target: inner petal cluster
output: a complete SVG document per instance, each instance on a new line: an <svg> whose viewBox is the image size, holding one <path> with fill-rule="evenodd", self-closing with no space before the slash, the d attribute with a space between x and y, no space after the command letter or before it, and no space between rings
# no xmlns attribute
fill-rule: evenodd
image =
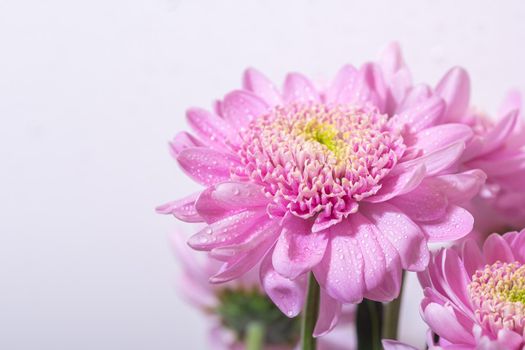
<svg viewBox="0 0 525 350"><path fill-rule="evenodd" d="M468 292L474 306L476 316L481 324L494 332L495 336L500 329L508 329L523 335L525 324L525 265L518 262L508 263L498 262L491 265L487 265L484 269L476 271L471 282L468 286Z"/></svg>
<svg viewBox="0 0 525 350"><path fill-rule="evenodd" d="M242 144L238 151L243 165L234 171L236 176L256 182L263 186L267 195L273 199L269 209L271 215L281 216L288 212L302 218L316 217L321 220L336 222L356 211L360 200L375 194L381 187L381 181L397 163L406 148L399 133L389 129L387 125L387 117L372 106L310 104L306 105L297 104L284 107L276 107L270 112L255 119L241 133Z"/></svg>

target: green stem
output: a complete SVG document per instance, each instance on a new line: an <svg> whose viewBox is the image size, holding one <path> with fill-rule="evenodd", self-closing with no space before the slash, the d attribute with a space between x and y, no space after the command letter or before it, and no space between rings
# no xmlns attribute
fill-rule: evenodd
<svg viewBox="0 0 525 350"><path fill-rule="evenodd" d="M308 292L303 313L303 317L301 327L302 350L316 350L316 340L313 336L313 333L317 319L318 315L319 307L320 289L319 285L315 279L313 273L310 273L308 287Z"/></svg>
<svg viewBox="0 0 525 350"><path fill-rule="evenodd" d="M398 297L392 301L386 304L383 309L383 330L382 339L392 339L397 340L398 332L399 316L402 296L403 292L404 274L403 274L401 282L401 287L400 292Z"/></svg>
<svg viewBox="0 0 525 350"><path fill-rule="evenodd" d="M253 322L248 325L246 333L245 340L246 350L263 350L264 337L265 333L265 327L259 322Z"/></svg>
<svg viewBox="0 0 525 350"><path fill-rule="evenodd" d="M380 321L378 315L378 310L374 301L368 300L363 301L366 302L369 312L371 331L371 336L372 350L381 350L382 348L381 344L380 331Z"/></svg>

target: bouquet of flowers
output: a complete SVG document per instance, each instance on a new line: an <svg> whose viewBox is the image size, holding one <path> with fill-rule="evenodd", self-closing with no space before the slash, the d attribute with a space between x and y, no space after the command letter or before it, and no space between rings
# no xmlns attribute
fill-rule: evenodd
<svg viewBox="0 0 525 350"><path fill-rule="evenodd" d="M200 226L199 231L187 240L193 250L206 252L205 265L177 238L176 248L186 271L183 285L187 295L215 319L212 334L222 334L212 342L213 348L256 349L381 349L413 349L396 340L404 271L416 271L424 293L420 314L428 326L428 347L434 349L522 349L525 345L525 229L525 198L525 126L520 114L520 95L512 91L505 99L496 118L490 118L470 105L470 81L465 69L456 67L447 72L435 87L414 83L397 44L391 44L376 62L367 62L359 68L349 65L343 67L328 86L318 86L299 73L289 73L280 89L256 69L246 69L241 89L229 92L210 109L190 108L186 118L194 133L179 132L170 143L170 151L186 175L203 186L203 190L158 207L157 211Z"/></svg>

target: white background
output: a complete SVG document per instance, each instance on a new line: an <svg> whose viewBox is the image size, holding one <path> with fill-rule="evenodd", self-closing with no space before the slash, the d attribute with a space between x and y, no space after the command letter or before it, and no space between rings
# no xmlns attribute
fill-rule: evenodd
<svg viewBox="0 0 525 350"><path fill-rule="evenodd" d="M372 57L393 38L400 42L417 81L435 82L447 68L458 63L468 68L472 76L475 104L491 112L509 87L525 88L525 6L523 1L303 1L87 0L0 0L0 349L19 350L205 349L205 323L200 314L185 304L176 293L178 265L171 255L167 237L177 224L173 218L156 215L153 210L156 205L191 192L198 187L185 178L168 155L166 143L177 131L185 129L184 110L191 105L204 106L239 85L242 69L254 65L279 82L290 69L303 72L318 80L328 80L344 62L359 64ZM403 336L416 339L414 321L403 325ZM409 301L412 316L417 317L418 298L412 297Z"/></svg>

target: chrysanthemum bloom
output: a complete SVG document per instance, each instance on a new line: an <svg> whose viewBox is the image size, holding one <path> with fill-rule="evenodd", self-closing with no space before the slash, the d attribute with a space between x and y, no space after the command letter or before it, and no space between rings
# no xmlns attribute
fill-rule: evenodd
<svg viewBox="0 0 525 350"><path fill-rule="evenodd" d="M178 233L172 237L176 255L182 266L182 273L180 285L183 296L210 318L211 324L209 335L209 342L213 349L236 350L241 350L245 348L244 342L250 326L256 323L264 326L264 348L272 350L290 350L296 348L300 334L299 317L289 318L281 312L266 295L260 286L258 275L252 271L245 274L239 279L222 284L210 284L209 279L215 272L219 265L217 261L205 256L197 256L186 244L182 234ZM344 320L333 333L320 338L318 348L329 350L351 350L356 348L356 339L354 332L354 309L346 307L344 314Z"/></svg>
<svg viewBox="0 0 525 350"><path fill-rule="evenodd" d="M435 92L445 100L450 107L445 112L443 117L446 122L462 123L471 126L474 132L474 136L467 144L465 152L461 160L463 169L481 169L487 174L487 181L480 193L473 201L470 208L475 218L475 227L484 237L493 231L504 232L509 228L516 229L525 226L525 159L525 124L519 113L521 106L521 98L518 92L511 92L505 99L494 121L481 112L469 106L470 82L467 72L460 68L454 68L445 75L436 87Z"/></svg>
<svg viewBox="0 0 525 350"><path fill-rule="evenodd" d="M444 249L433 255L427 271L419 274L420 281L424 289L424 299L421 305L422 316L431 329L440 337L439 345L444 349L522 349L525 343L525 229L520 232L511 232L504 235L492 234L485 242L481 251L473 240L465 241L461 250L454 248Z"/></svg>
<svg viewBox="0 0 525 350"><path fill-rule="evenodd" d="M457 173L457 162L464 150L464 142L472 136L471 128L461 124L438 124L447 105L426 86L413 87L396 45L392 45L379 64L369 62L359 69L346 65L327 89L319 90L304 76L294 73L287 76L281 93L268 79L253 69L245 72L243 89L230 92L217 104L214 112L193 108L186 114L196 137L182 131L171 143L172 152L186 174L206 187L203 191L160 207L159 211L189 222L206 222L209 226L192 237L188 243L195 249L207 251L225 263L211 281L222 282L237 278L262 260L260 271L262 283L267 293L283 312L292 317L299 313L305 299L306 273L312 270L322 289L321 300L323 313L318 321L316 334L324 334L335 324L342 302L357 303L364 298L388 302L399 294L402 270L423 271L428 261L427 243L459 239L472 229L473 217L458 204L474 196L485 179L483 173L477 170Z"/></svg>

